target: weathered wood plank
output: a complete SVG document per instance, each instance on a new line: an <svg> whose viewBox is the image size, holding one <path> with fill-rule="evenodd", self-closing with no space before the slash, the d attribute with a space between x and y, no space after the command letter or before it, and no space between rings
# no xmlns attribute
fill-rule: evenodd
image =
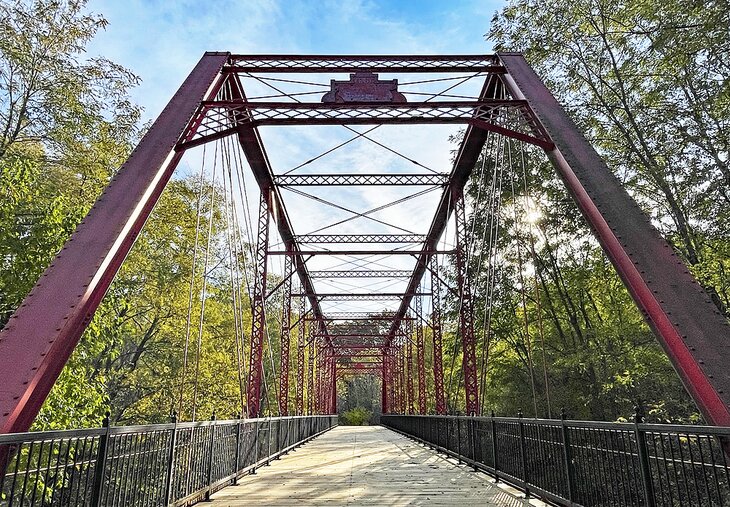
<svg viewBox="0 0 730 507"><path fill-rule="evenodd" d="M410 506L414 505L447 506L515 507L529 504L493 482L490 477L436 453L396 433L381 427L338 427L265 467L258 469L256 474L242 478L237 486L228 487L212 496L216 504L229 507L258 506L308 506L317 505L378 506Z"/></svg>

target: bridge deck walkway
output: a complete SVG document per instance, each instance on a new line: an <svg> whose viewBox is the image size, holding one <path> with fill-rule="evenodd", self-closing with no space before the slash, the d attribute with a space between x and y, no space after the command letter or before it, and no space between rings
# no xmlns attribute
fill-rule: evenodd
<svg viewBox="0 0 730 507"><path fill-rule="evenodd" d="M490 477L457 462L383 427L337 427L276 461L239 481L239 485L225 488L211 497L218 506L322 506L326 505L349 506L411 506L416 505L445 506L517 507L531 505L501 485L496 485Z"/></svg>

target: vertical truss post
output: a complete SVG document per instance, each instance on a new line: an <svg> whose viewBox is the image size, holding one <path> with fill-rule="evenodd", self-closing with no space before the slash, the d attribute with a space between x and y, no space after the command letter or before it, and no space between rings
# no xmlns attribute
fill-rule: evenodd
<svg viewBox="0 0 730 507"><path fill-rule="evenodd" d="M318 414L322 414L323 387L325 370L324 365L324 351L323 346L318 342L315 349L316 363L315 394L315 412Z"/></svg>
<svg viewBox="0 0 730 507"><path fill-rule="evenodd" d="M337 414L337 359L333 356L331 359L331 394L330 407L329 414Z"/></svg>
<svg viewBox="0 0 730 507"><path fill-rule="evenodd" d="M282 293L282 321L280 355L280 362L279 407L281 416L288 416L289 374L290 352L291 301L293 265L292 256L285 256L284 263L284 283Z"/></svg>
<svg viewBox="0 0 730 507"><path fill-rule="evenodd" d="M466 413L470 415L478 415L479 411L478 385L476 359L476 343L474 329L473 303L468 272L468 225L465 207L465 199L462 191L456 189L453 200L455 205L457 276L460 302L459 315L460 330L463 353L462 367L464 372L465 383Z"/></svg>
<svg viewBox="0 0 730 507"><path fill-rule="evenodd" d="M306 323L305 319L306 311L306 296L300 297L300 306L298 330L297 363L296 392L296 415L304 415L304 388L305 360L306 334Z"/></svg>
<svg viewBox="0 0 730 507"><path fill-rule="evenodd" d="M315 366L314 362L315 354L315 349L314 342L316 331L315 329L318 325L318 323L313 323L309 327L308 361L307 376L307 411L308 415L314 414L314 394L315 390L314 383L314 372Z"/></svg>
<svg viewBox="0 0 730 507"><path fill-rule="evenodd" d="M252 304L252 326L249 368L249 378L247 392L248 412L250 417L254 418L259 416L261 399L261 384L263 372L263 350L266 320L265 319L265 300L267 276L267 254L269 237L270 215L270 192L266 190L261 190L258 223L258 233L255 258L255 265L254 286Z"/></svg>
<svg viewBox="0 0 730 507"><path fill-rule="evenodd" d="M395 373L396 365L396 350L392 347L388 347L388 396L389 404L388 402L389 413L397 413L398 408L397 399L397 381Z"/></svg>
<svg viewBox="0 0 730 507"><path fill-rule="evenodd" d="M414 403L415 399L414 384L413 349L413 341L412 337L413 331L413 320L407 320L405 324L406 330L406 336L407 340L406 345L406 370L407 382L406 386L407 390L407 409L409 414L414 414L415 410Z"/></svg>
<svg viewBox="0 0 730 507"><path fill-rule="evenodd" d="M407 402L406 379L406 348L405 343L400 346L399 355L398 373L399 379L399 413L404 414L407 412Z"/></svg>
<svg viewBox="0 0 730 507"><path fill-rule="evenodd" d="M384 347L382 350L382 364L381 387L381 412L387 415L390 411L389 389L390 387L389 370L389 360L388 349Z"/></svg>
<svg viewBox="0 0 730 507"><path fill-rule="evenodd" d="M446 410L445 395L444 386L442 344L441 313L440 283L437 276L438 270L438 265L437 256L433 255L430 260L431 271L432 313L431 320L433 347L433 362L434 384L435 407L437 415L446 415Z"/></svg>
<svg viewBox="0 0 730 507"><path fill-rule="evenodd" d="M399 383L398 367L399 363L398 356L399 358L399 349L397 346L392 348L392 355L391 362L392 366L391 375L391 404L391 412L396 414L400 413L400 409L399 394L400 390Z"/></svg>
<svg viewBox="0 0 730 507"><path fill-rule="evenodd" d="M421 324L422 312L422 300L420 296L415 297L415 310L416 318L415 322L416 328L416 341L417 363L418 387L418 413L422 415L427 413L426 393L425 370L425 361L424 336L423 327ZM420 287L418 292L421 292Z"/></svg>

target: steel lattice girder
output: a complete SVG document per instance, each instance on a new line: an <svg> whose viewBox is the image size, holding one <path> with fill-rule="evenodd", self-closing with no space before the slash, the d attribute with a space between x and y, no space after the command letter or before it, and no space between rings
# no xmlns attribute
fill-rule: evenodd
<svg viewBox="0 0 730 507"><path fill-rule="evenodd" d="M453 73L457 72L480 73L500 73L505 71L498 58L494 55L390 55L386 56L340 55L231 55L228 67L223 71L235 73L346 73L362 71L375 72L420 73Z"/></svg>
<svg viewBox="0 0 730 507"><path fill-rule="evenodd" d="M329 243L333 244L352 243L422 243L425 239L425 235L413 234L329 234L325 235L319 234L306 235L296 236L296 240L299 244L314 243Z"/></svg>
<svg viewBox="0 0 730 507"><path fill-rule="evenodd" d="M367 270L369 271L360 270L342 271L335 270L331 271L310 271L310 277L313 278L407 278L411 276L411 271L403 270Z"/></svg>
<svg viewBox="0 0 730 507"><path fill-rule="evenodd" d="M551 141L525 101L490 98L481 98L476 101L444 101L397 103L376 103L254 102L241 99L208 101L202 103L193 130L186 133L177 149L186 149L236 133L243 128L248 129L261 126L314 125L464 124L495 132L543 147L547 149L552 147Z"/></svg>
<svg viewBox="0 0 730 507"><path fill-rule="evenodd" d="M399 293L379 293L357 294L327 293L320 293L316 295L320 300L325 299L343 301L371 301L395 299L400 299L406 296L407 294ZM409 296L418 295L428 295L423 293L419 293L415 294L408 294ZM296 294L297 296L302 294Z"/></svg>
<svg viewBox="0 0 730 507"><path fill-rule="evenodd" d="M443 186L449 183L449 174L437 174L433 173L419 174L326 174L278 175L273 178L278 187L303 186Z"/></svg>
<svg viewBox="0 0 730 507"><path fill-rule="evenodd" d="M351 256L374 255L407 255L416 256L423 253L423 250L297 250L296 252L275 250L277 251L269 251L268 255L317 256L340 256L347 255ZM456 252L450 250L434 250L425 251L430 255L439 254L452 254Z"/></svg>

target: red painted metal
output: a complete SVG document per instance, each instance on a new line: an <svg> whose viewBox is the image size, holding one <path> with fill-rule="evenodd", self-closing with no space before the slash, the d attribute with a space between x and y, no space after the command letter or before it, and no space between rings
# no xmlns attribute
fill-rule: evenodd
<svg viewBox="0 0 730 507"><path fill-rule="evenodd" d="M170 101L63 248L0 333L0 433L27 431L89 322L111 282L151 212L182 155L171 152L200 102L213 96L217 92L215 80L228 57L228 53L206 53Z"/></svg>
<svg viewBox="0 0 730 507"><path fill-rule="evenodd" d="M379 80L377 74L369 71L362 71L351 74L348 81L331 80L331 89L321 99L323 103L344 103L357 102L380 103L402 103L407 101L404 95L398 91L398 79L384 80Z"/></svg>
<svg viewBox="0 0 730 507"><path fill-rule="evenodd" d="M438 261L436 256L432 256L430 260L432 303L432 310L431 321L433 348L434 399L435 403L436 414L441 415L445 415L447 411L446 408L442 359L442 342L441 319L441 304L439 278L436 274L438 271Z"/></svg>
<svg viewBox="0 0 730 507"><path fill-rule="evenodd" d="M406 365L405 372L407 379L406 378L407 398L407 409L409 414L415 414L415 408L414 375L413 352L413 343L412 320L410 320L405 322L406 334Z"/></svg>
<svg viewBox="0 0 730 507"><path fill-rule="evenodd" d="M367 256L374 255L405 255L416 256L425 253L430 255L439 254L453 254L454 252L450 250L428 250L424 252L423 250L418 251L406 250L394 250L311 250L292 252L281 250L273 250L268 252L269 255L285 256L288 255L327 256L339 256L343 255L358 256L363 255Z"/></svg>
<svg viewBox="0 0 730 507"><path fill-rule="evenodd" d="M416 341L417 363L418 389L418 413L422 415L427 413L427 400L425 373L425 354L423 325L417 320L422 318L423 314L422 307L422 299L416 296L414 309L416 316Z"/></svg>
<svg viewBox="0 0 730 507"><path fill-rule="evenodd" d="M335 270L329 271L310 271L310 277L313 278L367 278L409 278L412 272L403 270L372 270L368 271L356 270L347 271ZM327 318L331 318L329 313Z"/></svg>
<svg viewBox="0 0 730 507"><path fill-rule="evenodd" d="M292 284L291 280L293 271L291 257L286 257L284 267L285 281L282 293L282 323L281 334L280 357L279 408L279 412L282 417L288 415L289 375L290 351L291 302Z"/></svg>
<svg viewBox="0 0 730 507"><path fill-rule="evenodd" d="M296 415L305 415L304 410L304 396L305 356L306 328L306 321L304 317L306 313L306 297L300 297L300 305L298 329L297 362L296 391Z"/></svg>
<svg viewBox="0 0 730 507"><path fill-rule="evenodd" d="M454 196L457 251L456 259L457 279L459 290L459 311L460 333L462 349L462 366L465 382L466 414L471 415L479 415L478 377L476 355L476 341L474 329L474 318L473 305L468 268L468 225L465 208L465 200L463 194L458 193Z"/></svg>
<svg viewBox="0 0 730 507"><path fill-rule="evenodd" d="M379 243L420 243L425 240L425 236L417 234L312 234L296 236L296 241L300 244L315 243L341 244L346 243L366 243L370 244Z"/></svg>
<svg viewBox="0 0 730 507"><path fill-rule="evenodd" d="M310 326L310 332L308 349L307 388L307 411L308 415L314 414L315 406L315 401L314 403L315 395L315 352L314 335L316 324Z"/></svg>
<svg viewBox="0 0 730 507"><path fill-rule="evenodd" d="M539 123L533 117L530 109L523 100L486 99L474 101L446 101L416 102L404 104L376 104L368 103L326 104L307 102L255 102L239 100L228 101L222 100L204 102L200 107L204 116L193 136L185 135L186 140L177 146L181 149L193 147L237 133L241 128L253 128L261 126L322 125L439 124L465 124L492 131L546 148L551 146L550 141ZM503 125L516 122L524 131L514 130Z"/></svg>
<svg viewBox="0 0 730 507"><path fill-rule="evenodd" d="M526 99L548 132L556 146L548 155L571 195L591 227L606 253L673 364L688 391L709 423L726 426L730 425L730 334L727 320L719 312L685 266L627 193L621 184L591 146L520 54L501 53L500 58L511 74L505 80L513 96Z"/></svg>
<svg viewBox="0 0 730 507"><path fill-rule="evenodd" d="M300 174L278 175L274 177L275 184L280 187L305 186L442 186L447 184L449 180L449 174L427 173L425 174Z"/></svg>
<svg viewBox="0 0 730 507"><path fill-rule="evenodd" d="M262 190L260 197L258 225L258 234L254 262L254 278L252 300L251 299L252 325L249 365L249 376L247 390L247 400L248 416L254 418L260 416L261 384L263 372L263 349L265 337L265 328L266 324L264 303L266 291L267 275L267 254L269 235L271 196L267 190Z"/></svg>
<svg viewBox="0 0 730 507"><path fill-rule="evenodd" d="M333 55L277 55L232 55L230 59L232 65L227 68L227 72L244 73L346 73L363 71L374 72L409 73L452 73L456 72L479 73L499 73L504 71L495 55Z"/></svg>

